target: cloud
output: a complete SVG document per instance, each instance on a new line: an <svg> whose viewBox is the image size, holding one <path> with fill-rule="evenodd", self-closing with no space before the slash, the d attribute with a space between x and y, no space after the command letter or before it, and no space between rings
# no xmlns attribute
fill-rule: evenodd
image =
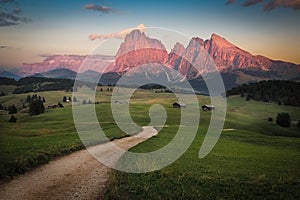
<svg viewBox="0 0 300 200"><path fill-rule="evenodd" d="M31 21L31 19L27 17L23 17L18 15L13 11L14 12L9 12L5 10L0 10L0 26L8 26L17 25L21 23L27 23Z"/></svg>
<svg viewBox="0 0 300 200"><path fill-rule="evenodd" d="M253 6L254 5L262 2L262 0L246 0L242 5L245 7Z"/></svg>
<svg viewBox="0 0 300 200"><path fill-rule="evenodd" d="M300 1L298 0L284 0L286 1L280 0L272 0L264 4L264 10L269 11L274 9L278 7L282 7L291 8L297 10L299 10L300 8Z"/></svg>
<svg viewBox="0 0 300 200"><path fill-rule="evenodd" d="M113 11L113 9L111 7L103 6L92 4L88 4L84 6L84 8L90 10L99 11L103 13L108 13Z"/></svg>
<svg viewBox="0 0 300 200"><path fill-rule="evenodd" d="M226 1L226 5L227 5L231 4L235 2L235 0L228 0Z"/></svg>
<svg viewBox="0 0 300 200"><path fill-rule="evenodd" d="M265 11L270 11L280 7L289 8L291 8L295 10L300 10L300 1L298 0L245 0L243 4L242 2L242 6L247 7L249 7L258 4L263 3L264 12ZM235 0L227 0L226 2L227 6L229 4L235 3Z"/></svg>
<svg viewBox="0 0 300 200"><path fill-rule="evenodd" d="M113 38L122 39L133 30L138 29L142 32L146 32L145 31L146 28L145 28L144 24L141 24L139 25L135 28L131 28L125 29L119 32L115 32L106 34L91 34L89 37L90 40L103 39Z"/></svg>
<svg viewBox="0 0 300 200"><path fill-rule="evenodd" d="M13 13L18 14L20 14L22 10L19 8L15 8L13 11Z"/></svg>
<svg viewBox="0 0 300 200"><path fill-rule="evenodd" d="M4 3L2 4L14 2L14 0L0 0L0 3Z"/></svg>

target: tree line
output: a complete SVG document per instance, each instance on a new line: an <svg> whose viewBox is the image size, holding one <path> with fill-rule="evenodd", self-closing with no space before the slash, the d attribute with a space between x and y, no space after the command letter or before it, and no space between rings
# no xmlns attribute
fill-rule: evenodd
<svg viewBox="0 0 300 200"><path fill-rule="evenodd" d="M247 100L254 100L268 102L274 102L280 104L278 105L300 106L300 83L298 82L279 80L270 80L266 81L255 83L244 84L240 86L232 88L232 89L227 91L226 96L239 95Z"/></svg>
<svg viewBox="0 0 300 200"><path fill-rule="evenodd" d="M55 79L36 77L28 77L20 79L17 83L17 85L20 86L13 91L14 94L26 93L31 92L52 91L59 90L71 90L74 84L74 80L66 79Z"/></svg>
<svg viewBox="0 0 300 200"><path fill-rule="evenodd" d="M7 78L2 78L1 76L0 81L0 85L12 85L19 86L12 92L15 94L27 93L32 92L50 91L63 90L69 91L74 90L77 88L73 88L75 80L70 79L54 78L34 77L28 77L22 78L17 81L13 79ZM81 86L94 87L94 83L88 83L83 81L79 81L77 80L76 82L79 87Z"/></svg>
<svg viewBox="0 0 300 200"><path fill-rule="evenodd" d="M45 98L37 95L38 94L33 94L32 96L30 95L28 95L26 99L27 107L24 102L23 105L23 109L29 107L29 114L32 115L38 115L42 113L44 113L45 109L44 104L46 102ZM3 110L9 112L7 113L12 115L11 116L9 120L9 122L16 122L17 120L17 118L13 115L16 114L17 114L19 110L18 109L14 104L10 105L7 107L3 105L0 102L0 110Z"/></svg>

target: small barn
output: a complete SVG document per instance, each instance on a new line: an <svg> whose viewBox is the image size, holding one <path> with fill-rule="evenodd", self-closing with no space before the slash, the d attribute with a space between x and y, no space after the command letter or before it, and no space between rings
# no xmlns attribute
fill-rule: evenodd
<svg viewBox="0 0 300 200"><path fill-rule="evenodd" d="M186 107L186 104L178 103L173 103L173 108L182 108Z"/></svg>
<svg viewBox="0 0 300 200"><path fill-rule="evenodd" d="M204 105L201 107L203 111L210 111L215 110L216 107L212 105Z"/></svg>

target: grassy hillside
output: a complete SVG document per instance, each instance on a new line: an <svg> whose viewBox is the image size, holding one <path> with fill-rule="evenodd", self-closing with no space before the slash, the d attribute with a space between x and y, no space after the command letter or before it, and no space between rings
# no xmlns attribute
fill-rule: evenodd
<svg viewBox="0 0 300 200"><path fill-rule="evenodd" d="M13 94L6 96L0 98L0 103L7 107L13 104L21 111L13 115L18 118L17 123L9 123L8 120L10 117L6 111L0 111L0 169L0 179L17 174L22 173L31 168L46 163L53 158L62 155L67 154L84 147L79 139L73 120L71 103L64 103L65 108L53 109L46 109L45 113L37 116L30 116L28 113L28 108L23 109L22 106L25 101L28 94L31 95L34 93L28 93L24 94ZM109 104L100 104L96 107L101 111L102 115L99 114L99 119L101 116L101 125L105 131L109 139L123 137L126 135L113 123L113 119L111 115ZM59 91L54 91L50 92L40 92L36 94L46 98L45 106L57 103L58 101L62 102L63 96L72 96L71 92ZM97 99L100 101L107 101L111 93L109 92L97 93ZM90 105L82 105L81 107L88 106Z"/></svg>
<svg viewBox="0 0 300 200"><path fill-rule="evenodd" d="M211 153L202 160L197 157L210 120L210 112L201 112L201 123L196 138L188 150L173 164L158 171L144 174L131 174L114 171L105 195L106 199L197 199L221 199L241 199L245 198L256 199L278 199L286 198L295 199L299 198L300 184L300 134L295 124L288 128L284 128L267 121L268 116L275 119L278 112L289 112L293 121L300 120L300 109L298 108L254 101L247 101L236 96L228 97L227 116L225 126L220 139ZM38 116L29 116L26 111L16 114L18 120L16 124L7 122L9 115L5 112L0 112L0 155L1 161L0 166L1 178L21 173L31 168L47 162L54 157L68 153L83 148L73 123L71 103L64 103L65 109L46 109L46 112ZM158 103L164 106L168 115L166 126L160 131L158 135L130 150L136 152L148 152L159 149L168 143L174 136L177 131L180 120L180 109L174 109L170 106L177 99L170 93L156 93L152 91L138 90L130 102L130 109L133 120L140 125L147 125L150 121L148 114L148 110L152 104ZM101 125L110 139L127 136L115 125L110 109L109 99L112 93L103 88L103 92L98 92L95 99L101 103L96 105L97 114ZM46 98L46 106L62 100L63 96L71 96L71 93L61 91L38 93L38 95ZM0 96L0 102L5 105L15 104L19 108L28 94ZM198 96L200 105L210 103L209 98L205 96ZM80 105L83 109L88 105Z"/></svg>
<svg viewBox="0 0 300 200"><path fill-rule="evenodd" d="M252 101L247 102L235 96L228 99L228 111L225 126L220 139L211 153L202 160L197 157L208 125L210 114L206 112L201 112L201 121L197 136L192 145L184 155L171 165L158 171L144 174L131 174L115 171L105 194L105 199L228 199L299 199L300 192L300 137L299 130L294 125L290 128L283 128L267 121L268 116L275 118L278 112L287 112L291 114L292 120L300 120L300 109L291 107ZM174 124L169 124L157 136L131 149L135 152L150 152L160 148L169 142L176 132L178 127ZM203 101L208 99L200 99Z"/></svg>

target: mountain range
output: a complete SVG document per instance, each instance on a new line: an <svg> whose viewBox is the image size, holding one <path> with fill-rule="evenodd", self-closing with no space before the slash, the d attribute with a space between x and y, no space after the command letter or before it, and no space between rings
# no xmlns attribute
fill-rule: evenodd
<svg viewBox="0 0 300 200"><path fill-rule="evenodd" d="M192 38L186 48L181 43L176 43L173 49L168 53L163 44L158 40L149 38L143 33L135 30L126 36L117 53L114 65L108 70L118 72L124 72L141 65L151 65L151 63L155 63L162 64L179 72L187 79L190 80L197 78L201 75L209 73L216 70L212 65L213 65L222 73L233 73L237 75L241 78L241 82L253 81L256 79L290 79L300 77L300 66L292 63L272 60L263 56L255 56L246 51L239 48L225 39L215 34L212 34L211 38L204 41L203 39L196 37Z"/></svg>
<svg viewBox="0 0 300 200"><path fill-rule="evenodd" d="M178 42L174 46L169 53L162 42L156 39L151 38L138 30L133 30L130 34L126 35L115 56L111 56L95 55L91 56L71 55L55 55L49 56L41 62L29 63L23 64L22 68L20 72L23 76L39 76L53 78L68 78L75 79L77 71L88 80L90 76L98 76L103 73L103 84L108 83L112 84L118 80L124 74L129 78L137 77L155 82L155 77L161 77L169 82L179 82L183 79L188 79L193 85L204 85L202 76L216 70L220 71L227 89L239 84L269 79L300 80L300 65L287 62L272 60L266 57L258 55L253 55L231 43L217 34L212 34L211 38L206 40L196 37L192 38L186 47ZM85 71L80 71L80 65L85 64ZM181 72L179 77L176 72Z"/></svg>

